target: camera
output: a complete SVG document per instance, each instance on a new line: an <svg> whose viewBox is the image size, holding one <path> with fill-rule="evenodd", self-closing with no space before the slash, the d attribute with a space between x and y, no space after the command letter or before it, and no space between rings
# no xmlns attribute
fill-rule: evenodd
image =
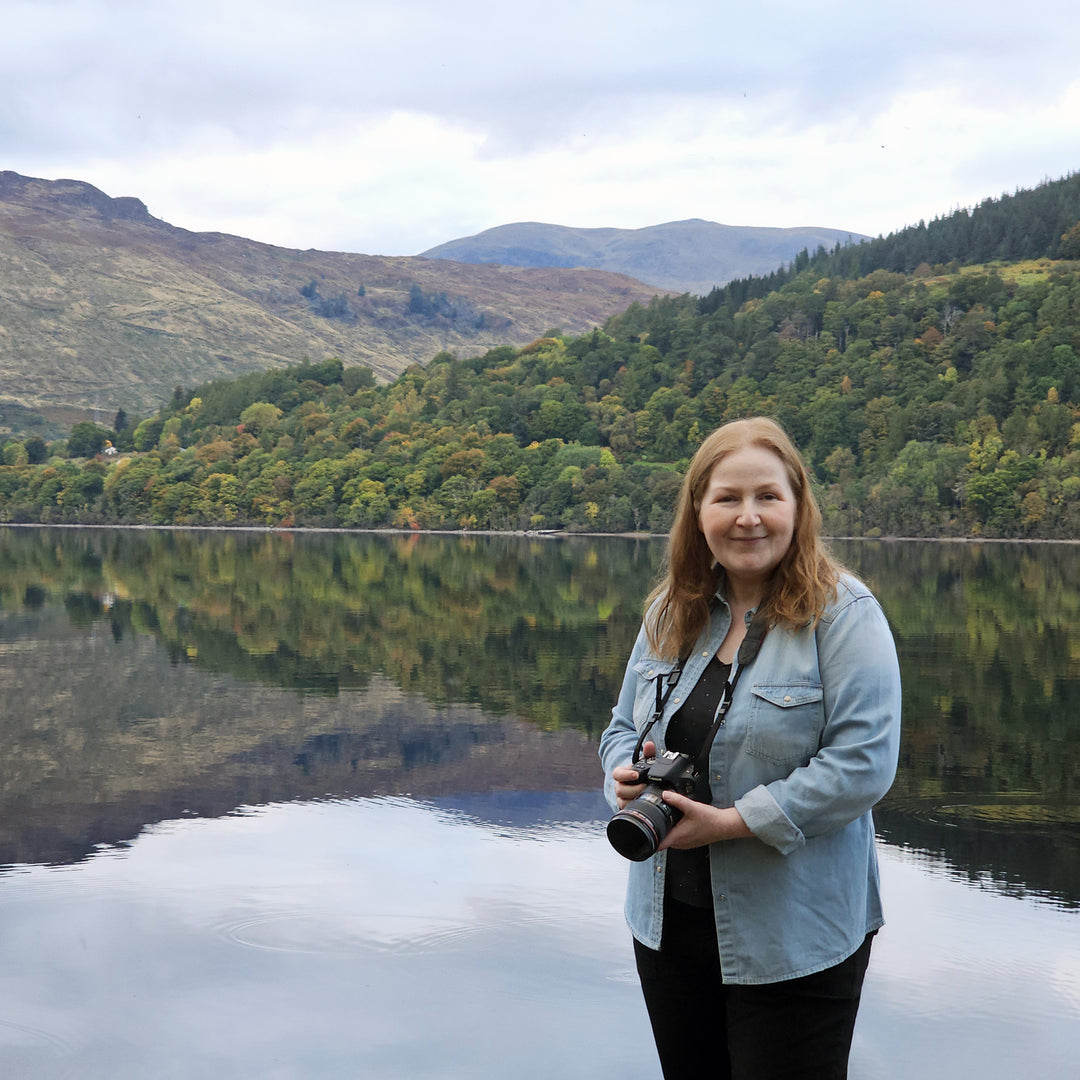
<svg viewBox="0 0 1080 1080"><path fill-rule="evenodd" d="M696 769L695 759L687 754L667 750L654 757L641 759L632 765L646 786L641 794L612 816L606 830L610 844L622 856L632 861L643 861L653 855L670 830L682 818L682 813L662 800L662 791L669 789L693 798Z"/></svg>

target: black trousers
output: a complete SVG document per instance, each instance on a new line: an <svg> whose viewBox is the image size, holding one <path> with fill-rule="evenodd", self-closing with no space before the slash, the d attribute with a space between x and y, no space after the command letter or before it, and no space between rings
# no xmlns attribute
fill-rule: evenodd
<svg viewBox="0 0 1080 1080"><path fill-rule="evenodd" d="M873 935L869 935L856 953L838 965L812 975L781 982L751 986L723 984L712 911L667 900L661 951L655 951L634 940L638 971L665 1080L846 1080L851 1042Z"/></svg>

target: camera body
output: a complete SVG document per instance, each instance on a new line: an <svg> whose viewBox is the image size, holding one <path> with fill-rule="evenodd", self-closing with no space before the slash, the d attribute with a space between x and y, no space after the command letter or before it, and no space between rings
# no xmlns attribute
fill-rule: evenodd
<svg viewBox="0 0 1080 1080"><path fill-rule="evenodd" d="M666 749L655 756L640 759L631 766L638 772L639 781L648 784L656 784L663 788L674 790L688 797L692 797L696 772L695 761L690 755Z"/></svg>
<svg viewBox="0 0 1080 1080"><path fill-rule="evenodd" d="M670 830L682 817L682 813L662 800L663 790L673 790L688 797L693 797L696 773L695 759L687 754L666 749L654 757L639 759L632 767L646 786L640 795L614 814L607 826L607 838L618 853L633 861L643 861L653 855Z"/></svg>

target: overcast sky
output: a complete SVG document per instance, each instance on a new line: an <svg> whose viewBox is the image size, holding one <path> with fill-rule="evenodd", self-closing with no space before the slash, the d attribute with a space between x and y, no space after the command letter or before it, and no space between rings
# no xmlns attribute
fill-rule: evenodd
<svg viewBox="0 0 1080 1080"><path fill-rule="evenodd" d="M1080 5L1074 0L959 0L739 2L723 0L457 0L0 0L0 168L40 177L84 179L112 195L137 195L156 216L188 229L224 231L283 246L410 255L442 242L514 221L634 228L693 217L734 225L835 227L875 235L1080 169Z"/></svg>

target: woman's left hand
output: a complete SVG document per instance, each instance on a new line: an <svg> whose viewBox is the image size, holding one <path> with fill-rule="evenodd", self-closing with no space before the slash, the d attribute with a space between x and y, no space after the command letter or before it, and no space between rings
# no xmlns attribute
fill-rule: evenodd
<svg viewBox="0 0 1080 1080"><path fill-rule="evenodd" d="M753 837L752 833L739 813L735 808L720 808L696 801L670 790L665 790L663 794L664 801L682 813L683 817L669 832L659 849L671 848L691 849L726 840Z"/></svg>

